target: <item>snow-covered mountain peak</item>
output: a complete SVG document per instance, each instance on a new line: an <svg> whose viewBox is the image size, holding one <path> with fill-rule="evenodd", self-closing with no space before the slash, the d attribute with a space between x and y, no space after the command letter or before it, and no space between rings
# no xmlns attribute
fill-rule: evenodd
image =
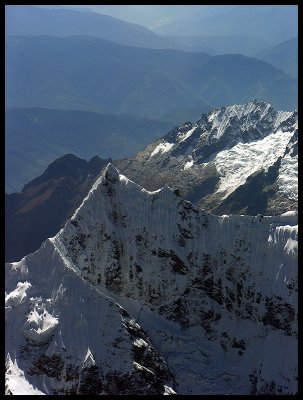
<svg viewBox="0 0 303 400"><path fill-rule="evenodd" d="M277 111L268 103L254 100L242 105L238 104L214 110L204 115L194 124L188 122L174 129L161 139L151 144L130 161L117 163L131 179L141 184L150 191L166 184L180 189L181 195L209 210L216 213L278 214L297 207L297 159L298 117L296 111L290 112ZM252 196L247 193L254 193Z"/></svg>
<svg viewBox="0 0 303 400"><path fill-rule="evenodd" d="M150 193L109 165L74 215L53 239L45 241L39 250L17 263L6 265L7 335L7 391L16 393L17 382L47 394L84 394L89 392L97 394L174 394L175 384L178 393L206 394L292 394L296 392L297 358L297 214L292 212L279 216L216 216L199 209L168 186Z"/></svg>
<svg viewBox="0 0 303 400"><path fill-rule="evenodd" d="M175 207L176 201L176 197L178 197L178 191L165 184L163 187L154 191L148 191L122 174L110 163L109 163L102 173L102 175L96 180L88 194L84 199L82 203L73 215L71 219L66 222L67 228L74 232L78 223L83 224L90 224L98 222L99 218L103 216L105 210L108 210L108 215L109 219L117 220L117 214L125 202L132 205L138 199L144 204L147 200L151 202L157 201L166 202L170 204L169 208ZM143 205L138 205L140 210ZM62 229L57 236L62 234Z"/></svg>

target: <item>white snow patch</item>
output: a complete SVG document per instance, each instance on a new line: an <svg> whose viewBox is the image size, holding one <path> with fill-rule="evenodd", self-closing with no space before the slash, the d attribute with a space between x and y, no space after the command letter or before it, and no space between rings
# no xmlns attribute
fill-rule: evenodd
<svg viewBox="0 0 303 400"><path fill-rule="evenodd" d="M32 287L31 283L27 282L18 282L17 285L16 289L15 289L7 295L6 294L5 300L6 306L17 306L24 303L26 301L27 297L26 291L31 287Z"/></svg>
<svg viewBox="0 0 303 400"><path fill-rule="evenodd" d="M135 329L139 329L141 328L139 324L133 319L132 318L129 322L129 325Z"/></svg>
<svg viewBox="0 0 303 400"><path fill-rule="evenodd" d="M220 111L221 110L214 110L208 118L208 121L211 122L216 121L217 124L216 116L217 117L219 115Z"/></svg>
<svg viewBox="0 0 303 400"><path fill-rule="evenodd" d="M297 211L288 211L284 213L279 216L283 217L295 216L299 213Z"/></svg>
<svg viewBox="0 0 303 400"><path fill-rule="evenodd" d="M133 344L135 346L141 348L141 347L143 348L148 347L148 343L144 340L140 338L141 339L136 339Z"/></svg>
<svg viewBox="0 0 303 400"><path fill-rule="evenodd" d="M298 251L298 225L293 226L287 225L283 225L285 226L277 226L274 232L270 233L269 237L268 238L268 242L270 245L280 243L285 243L284 247L284 251L288 254L292 254L296 255Z"/></svg>
<svg viewBox="0 0 303 400"><path fill-rule="evenodd" d="M165 385L164 384L164 388L165 390L164 395L172 395L177 394L173 389Z"/></svg>
<svg viewBox="0 0 303 400"><path fill-rule="evenodd" d="M279 174L277 182L278 182L279 190L280 191L286 194L289 199L297 201L298 197L298 156L293 157L286 155L281 161L281 166L279 170Z"/></svg>
<svg viewBox="0 0 303 400"><path fill-rule="evenodd" d="M274 129L275 129L282 123L287 119L293 114L293 112L289 112L279 111L277 114L276 120L274 124Z"/></svg>
<svg viewBox="0 0 303 400"><path fill-rule="evenodd" d="M281 156L283 156L286 147L293 133L294 132L284 132L280 130L275 133L268 135L264 139L248 143L244 143L240 142L232 148L218 153L214 160L220 179L220 185L217 192L226 192L225 198L238 187L244 184L247 178L255 172L259 170L261 165L266 172L270 166Z"/></svg>
<svg viewBox="0 0 303 400"><path fill-rule="evenodd" d="M161 192L162 188L158 189L154 191L149 191L143 188L142 188L141 192L147 194L149 196L153 196L159 194Z"/></svg>
<svg viewBox="0 0 303 400"><path fill-rule="evenodd" d="M139 370L147 372L151 374L155 375L154 372L147 368L134 361L133 364L134 368L138 369Z"/></svg>
<svg viewBox="0 0 303 400"><path fill-rule="evenodd" d="M31 299L34 303L33 308L28 315L25 323L23 331L24 336L33 341L40 343L46 342L50 337L53 333L59 322L58 318L55 317L48 313L43 304L41 298L37 299Z"/></svg>
<svg viewBox="0 0 303 400"><path fill-rule="evenodd" d="M151 154L151 158L152 157L158 153L160 152L161 154L170 150L174 145L175 144L171 143L165 142L166 143L161 143L157 146L156 147Z"/></svg>
<svg viewBox="0 0 303 400"><path fill-rule="evenodd" d="M193 160L189 161L184 165L184 170L186 170L192 167L194 162Z"/></svg>
<svg viewBox="0 0 303 400"><path fill-rule="evenodd" d="M289 225L285 225L281 226L277 226L276 228L276 231L278 236L287 234L288 235L296 235L298 230L298 225L293 226Z"/></svg>
<svg viewBox="0 0 303 400"><path fill-rule="evenodd" d="M94 366L96 363L94 358L89 348L88 347L87 351L83 364L83 368L88 368Z"/></svg>
<svg viewBox="0 0 303 400"><path fill-rule="evenodd" d="M120 182L125 183L123 184L128 184L129 183L129 179L123 175L120 174L119 178Z"/></svg>
<svg viewBox="0 0 303 400"><path fill-rule="evenodd" d="M291 238L290 237L287 241L286 245L285 245L284 249L287 254L297 254L298 250L298 241Z"/></svg>
<svg viewBox="0 0 303 400"><path fill-rule="evenodd" d="M25 377L23 371L19 368L16 360L12 361L9 353L7 359L8 366L6 374L6 388L14 395L44 395L46 394L37 389L33 387L33 385L28 382Z"/></svg>
<svg viewBox="0 0 303 400"><path fill-rule="evenodd" d="M196 130L197 126L195 126L187 132L182 132L178 134L177 139L179 142L183 142L184 141L193 134L194 131Z"/></svg>

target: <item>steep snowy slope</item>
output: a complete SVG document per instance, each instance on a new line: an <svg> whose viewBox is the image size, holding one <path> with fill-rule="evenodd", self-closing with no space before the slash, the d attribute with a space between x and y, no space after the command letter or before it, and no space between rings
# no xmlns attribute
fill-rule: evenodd
<svg viewBox="0 0 303 400"><path fill-rule="evenodd" d="M291 209L297 209L297 139L298 131L297 112L286 112L276 111L267 103L255 101L242 105L235 105L214 110L208 114L202 115L201 119L194 125L189 122L173 130L161 139L148 146L134 158L115 163L120 171L150 190L154 190L165 184L179 188L182 196L217 214L257 214L278 215Z"/></svg>
<svg viewBox="0 0 303 400"><path fill-rule="evenodd" d="M64 347L72 358L72 363L80 368L89 348L98 367L104 359L109 360L101 379L117 368L119 376L129 375L138 367L144 376L145 370L133 363L137 363L153 371L157 379L162 377L160 390L171 392L164 387L174 388L171 377L163 361L146 364L131 357L131 346L145 346L138 333L130 339L122 324L126 317L118 315L116 304L104 295L114 299L128 312L131 318L135 318L148 335L142 337L145 343L149 340L165 360L176 382L176 391L181 394L248 394L277 393L294 394L297 390L297 218L294 211L277 217L225 216L220 217L207 213L181 198L177 192L167 187L150 193L125 177L109 164L72 218L56 236L48 241L36 252L17 263L8 265L7 301L10 306L7 325L8 349L11 358L16 354L14 363L8 360L10 372L18 367L27 373L26 378L33 388L45 392L55 383L38 369L34 351L43 352L49 357L59 354L66 366ZM55 335L46 349L31 345L29 341L41 336L50 340L49 324ZM38 325L29 325L36 317L29 307L46 310ZM143 386L134 378L134 386L129 389L130 394ZM121 338L122 349L113 347L115 337ZM20 346L25 345L25 361L20 353ZM161 373L154 364L160 364L165 373ZM95 338L100 328L102 340ZM73 332L63 337L71 327ZM24 333L21 341L19 333L22 329ZM110 305L112 310L104 317ZM29 327L34 329L39 333L30 332ZM154 375L147 373L146 379ZM43 304L38 303L40 297Z"/></svg>
<svg viewBox="0 0 303 400"><path fill-rule="evenodd" d="M63 259L51 240L46 240L38 251L22 259L19 263L7 264L6 275L7 284L6 289L6 394L48 395L57 394L105 394L169 394L174 393L171 387L173 380L165 362L157 353L140 327L123 308L107 297L98 292L95 288L80 277L71 264Z"/></svg>

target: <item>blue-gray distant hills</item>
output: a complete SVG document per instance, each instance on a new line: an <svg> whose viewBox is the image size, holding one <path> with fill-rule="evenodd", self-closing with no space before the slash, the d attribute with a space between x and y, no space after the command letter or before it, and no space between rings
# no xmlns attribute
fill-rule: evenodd
<svg viewBox="0 0 303 400"><path fill-rule="evenodd" d="M23 108L6 110L5 117L6 145L5 172L5 180L6 192L13 192L20 191L25 184L43 172L50 162L64 154L72 152L80 157L90 158L97 153L106 157L123 158L132 155L141 150L149 143L165 133L175 125L168 121L125 115L103 114L94 112L78 110L63 110L36 108Z"/></svg>
<svg viewBox="0 0 303 400"><path fill-rule="evenodd" d="M158 34L190 36L195 35L221 36L234 35L247 35L267 41L273 44L281 42L292 38L298 36L298 6L294 4L290 5L234 5L216 6L212 8L219 10L212 15L205 13L203 4L200 11L182 20L173 20L169 23L158 26L155 30Z"/></svg>
<svg viewBox="0 0 303 400"><path fill-rule="evenodd" d="M110 16L88 11L83 11L63 9L51 9L39 7L26 6L6 6L5 15L6 22L5 27L6 35L23 35L27 36L46 35L61 37L77 35L88 35L108 39L121 44L151 48L173 48L177 45L167 38L160 36L141 25L129 23L119 19L114 18Z"/></svg>
<svg viewBox="0 0 303 400"><path fill-rule="evenodd" d="M297 107L297 80L290 78L280 70L263 61L237 54L211 56L205 53L192 53L169 49L147 49L120 45L100 38L83 36L62 38L43 36L36 37L7 37L6 42L6 104L7 108L38 107L62 109L78 109L108 113L136 115L153 118L161 118L168 114L175 114L184 109L200 109L200 113L211 110L209 108L247 102L252 98L271 103L278 110L291 110Z"/></svg>
<svg viewBox="0 0 303 400"><path fill-rule="evenodd" d="M296 37L291 39L278 44L279 45L269 47L257 53L255 57L270 63L284 72L291 77L297 78L298 74L298 38Z"/></svg>

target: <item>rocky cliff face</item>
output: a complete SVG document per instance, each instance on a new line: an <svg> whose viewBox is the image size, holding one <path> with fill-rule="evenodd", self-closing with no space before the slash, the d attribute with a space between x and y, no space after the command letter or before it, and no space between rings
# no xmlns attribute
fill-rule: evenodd
<svg viewBox="0 0 303 400"><path fill-rule="evenodd" d="M182 196L215 214L246 214L255 215L259 213L270 215L277 215L292 209L297 209L297 140L298 131L297 112L283 112L274 110L268 103L253 101L243 105L235 105L214 110L204 115L195 125L189 122L177 127L164 137L148 146L134 158L114 163L120 171L149 190L154 190L166 184L179 189Z"/></svg>
<svg viewBox="0 0 303 400"><path fill-rule="evenodd" d="M59 355L62 365L66 365L65 352L70 358L70 363L80 371L89 349L98 368L89 379L100 383L100 394L110 380L107 374L115 373L128 379L139 371L141 375L127 393L154 393L155 387L160 387L158 394L174 390L181 394L294 394L297 390L297 215L293 212L273 217L253 216L217 216L207 213L180 197L179 192L166 187L151 193L119 173L111 164L100 176L80 207L57 235L48 241L35 253L16 263L7 265L8 343L8 371L18 364L27 383L45 393L43 382L48 373L38 360ZM53 384L57 377L47 380L47 390L73 390L61 374L59 389ZM35 332L45 332L42 350ZM77 376L73 379L80 391L81 379ZM113 392L121 394L121 387L114 386ZM119 303L129 316L116 306L115 302ZM145 386L141 385L142 373L145 377ZM73 279L73 284L65 283L65 279ZM47 333L49 324L54 331ZM129 352L122 357L119 353L125 351ZM11 385L8 374L8 391ZM101 367L107 359L106 368Z"/></svg>

